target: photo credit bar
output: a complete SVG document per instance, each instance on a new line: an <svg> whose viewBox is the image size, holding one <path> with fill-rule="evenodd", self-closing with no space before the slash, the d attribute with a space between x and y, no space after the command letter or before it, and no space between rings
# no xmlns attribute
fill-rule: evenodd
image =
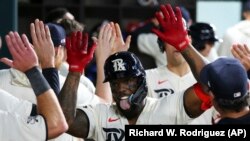
<svg viewBox="0 0 250 141"><path fill-rule="evenodd" d="M192 138L196 140L213 140L218 139L244 141L250 140L250 126L248 125L126 125L125 128L125 139L126 141L130 141L134 139L157 139L157 141L161 140L165 140L170 138L175 139L179 138L183 139Z"/></svg>

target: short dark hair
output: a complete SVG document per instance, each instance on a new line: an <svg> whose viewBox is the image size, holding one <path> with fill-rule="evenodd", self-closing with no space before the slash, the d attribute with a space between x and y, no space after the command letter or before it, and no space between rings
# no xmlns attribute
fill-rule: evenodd
<svg viewBox="0 0 250 141"><path fill-rule="evenodd" d="M216 102L218 106L221 110L230 111L238 112L242 110L244 107L249 106L249 101L248 103L249 97L249 92L248 94L238 99L232 100L223 99L217 98L214 99Z"/></svg>
<svg viewBox="0 0 250 141"><path fill-rule="evenodd" d="M48 12L47 17L46 16L45 21L46 23L51 22L56 22L58 19L63 18L64 15L68 12L70 12L65 8L64 8L58 7L60 8L56 8Z"/></svg>
<svg viewBox="0 0 250 141"><path fill-rule="evenodd" d="M60 22L59 20L59 24L65 29L66 35L67 36L71 35L72 32L81 31L81 33L84 29L84 25L75 20L69 19L62 19Z"/></svg>

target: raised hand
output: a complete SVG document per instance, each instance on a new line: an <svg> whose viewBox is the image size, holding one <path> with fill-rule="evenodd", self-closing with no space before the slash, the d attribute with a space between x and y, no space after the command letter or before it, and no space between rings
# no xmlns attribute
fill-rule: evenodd
<svg viewBox="0 0 250 141"><path fill-rule="evenodd" d="M237 58L245 68L247 72L248 71L250 70L250 50L245 43L244 45L238 44L234 44L231 49L231 52L235 58Z"/></svg>
<svg viewBox="0 0 250 141"><path fill-rule="evenodd" d="M115 36L113 34L115 33L111 30L113 30L110 23L103 25L100 30L98 37L98 39L95 39L97 43L98 48L96 50L95 54L97 61L100 60L103 64L107 58L111 55L112 51L112 46L114 46Z"/></svg>
<svg viewBox="0 0 250 141"><path fill-rule="evenodd" d="M128 50L130 46L131 39L131 35L129 35L126 39L125 44L124 42L121 30L119 24L117 23L114 24L112 21L110 24L111 25L113 34L112 35L114 38L114 43L112 47L112 52L111 54L122 51L128 51Z"/></svg>
<svg viewBox="0 0 250 141"><path fill-rule="evenodd" d="M87 33L81 34L83 33L78 31L71 34L71 36L66 38L67 57L67 61L69 65L69 71L72 72L78 72L82 73L84 70L87 64L92 60L96 46L95 42L91 47L88 47L88 35Z"/></svg>
<svg viewBox="0 0 250 141"><path fill-rule="evenodd" d="M1 60L0 61L11 67L23 72L25 72L30 69L36 66L38 66L38 59L34 50L32 47L32 46L28 40L27 36L24 33L21 38L17 32L9 32L9 34L5 36L5 39L9 50L12 56L13 60L11 60L7 58L1 58Z"/></svg>
<svg viewBox="0 0 250 141"><path fill-rule="evenodd" d="M176 12L175 14L170 4L165 5L167 6L162 5L160 6L161 12L157 12L156 15L157 21L158 19L161 29L162 30L154 28L152 31L163 41L173 46L179 51L181 51L185 49L188 45L190 41L189 40L186 28L183 21L181 11L179 7L176 7Z"/></svg>
<svg viewBox="0 0 250 141"><path fill-rule="evenodd" d="M35 48L40 63L42 68L46 68L55 67L54 61L55 57L55 52L53 43L51 37L50 32L48 26L45 26L43 22L36 19L34 23L31 23L30 28L31 37L33 42L34 50Z"/></svg>

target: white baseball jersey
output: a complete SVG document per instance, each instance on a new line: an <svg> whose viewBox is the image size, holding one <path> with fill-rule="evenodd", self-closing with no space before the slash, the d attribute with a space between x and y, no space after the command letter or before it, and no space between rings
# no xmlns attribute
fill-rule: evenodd
<svg viewBox="0 0 250 141"><path fill-rule="evenodd" d="M12 95L18 98L30 101L30 102L35 104L37 103L36 101L36 97L28 79L25 74L15 69L11 68L12 69L8 69L0 70L0 80L1 78L0 85L0 89L2 89L8 92ZM78 92L77 105L81 106L89 104L94 104L99 103L99 98L94 94L89 91L88 90L84 85L80 83L78 88ZM68 134L65 133L54 139L48 140L51 141L74 141L79 139ZM14 110L19 108L19 105L15 106L15 107L10 104L7 103L11 101L3 101L0 105L0 110L1 108L1 104L8 106ZM60 86L62 88L66 78L59 74ZM31 107L26 107L29 112L31 111ZM2 100L1 96L0 99Z"/></svg>
<svg viewBox="0 0 250 141"><path fill-rule="evenodd" d="M46 140L47 134L47 130L45 121L42 116L37 115L39 116L30 117L30 115L32 108L32 103L25 100L18 99L7 92L3 90L0 89L0 139L6 141L13 141L18 139L18 140L22 141L37 140L42 141Z"/></svg>
<svg viewBox="0 0 250 141"><path fill-rule="evenodd" d="M140 51L146 54L152 56L155 60L155 62L158 68L158 66L166 65L167 63L167 61L166 54L161 52L158 44L157 41L158 38L156 34L152 33L142 33L138 35L137 44L139 51Z"/></svg>
<svg viewBox="0 0 250 141"><path fill-rule="evenodd" d="M89 119L89 125L90 123L89 129L88 138L93 139L97 141L104 141L104 140L108 141L117 140L124 141L125 129L125 125L129 124L126 118L118 114L115 104L113 105L109 105L99 104L94 107L88 106L78 108L84 111L87 115ZM186 113L183 104L183 93L173 95L159 99L155 99L147 97L146 100L146 104L138 119L136 123L137 125L142 124L187 124L191 119Z"/></svg>
<svg viewBox="0 0 250 141"><path fill-rule="evenodd" d="M1 79L0 84L0 88L6 91L18 98L27 100L35 104L37 103L36 101L36 97L28 79L25 74L15 69L11 68L11 69L0 70L0 77ZM93 93L88 90L84 85L80 83L78 89L78 94L77 105L80 106L90 104L94 104L99 103L99 98ZM65 77L59 74L60 88L62 88L64 83L66 79Z"/></svg>
<svg viewBox="0 0 250 141"><path fill-rule="evenodd" d="M14 112L20 115L26 117L24 116L29 116L31 112L32 108L32 103L25 100L19 99L13 96L7 92L1 89L0 90L0 110L5 111L7 111L11 113L15 113Z"/></svg>
<svg viewBox="0 0 250 141"><path fill-rule="evenodd" d="M14 140L23 141L43 141L47 140L47 129L45 121L43 117L39 115L38 116L30 117L31 116L23 117L15 113L12 113L0 110L0 139L4 141L16 141Z"/></svg>
<svg viewBox="0 0 250 141"><path fill-rule="evenodd" d="M177 94L182 91L184 91L193 85L197 82L193 75L191 71L187 74L181 77L172 72L165 66L162 66L157 68L146 70L146 80L148 85L148 89L151 95L148 95L149 97L160 98L171 95ZM205 112L201 115L193 120L188 124L212 124L212 117L216 117L215 116L217 112L213 109L214 110L209 110Z"/></svg>
<svg viewBox="0 0 250 141"><path fill-rule="evenodd" d="M148 87L149 92L150 92L148 96L150 97L159 98L163 98L161 97L172 95L180 92L185 90L190 87L197 82L193 75L191 71L185 75L181 77L172 72L165 66L161 66L153 69L146 70L146 79Z"/></svg>

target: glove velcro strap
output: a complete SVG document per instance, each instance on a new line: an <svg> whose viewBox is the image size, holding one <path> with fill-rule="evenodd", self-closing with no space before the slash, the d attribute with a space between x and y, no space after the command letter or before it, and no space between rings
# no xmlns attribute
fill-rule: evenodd
<svg viewBox="0 0 250 141"><path fill-rule="evenodd" d="M201 110L202 110L204 111L208 109L212 106L211 101L211 97L205 93L202 89L201 85L197 83L194 85L194 89L195 93L197 96L202 102L201 107L200 106Z"/></svg>
<svg viewBox="0 0 250 141"><path fill-rule="evenodd" d="M188 38L189 37L185 37L187 38L178 45L178 50L181 52L188 47L188 45L190 41Z"/></svg>
<svg viewBox="0 0 250 141"><path fill-rule="evenodd" d="M37 66L34 67L26 71L25 73L30 82L34 92L36 96L40 96L38 95L42 94L48 90L51 89L47 81L39 70Z"/></svg>

